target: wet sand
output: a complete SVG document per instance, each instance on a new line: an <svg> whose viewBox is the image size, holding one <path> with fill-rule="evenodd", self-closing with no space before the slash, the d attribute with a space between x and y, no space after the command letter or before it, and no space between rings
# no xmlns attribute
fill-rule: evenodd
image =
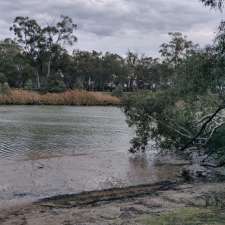
<svg viewBox="0 0 225 225"><path fill-rule="evenodd" d="M12 162L8 161L1 161L0 170L0 206L6 204L10 205L19 202L33 201L47 197L57 195L78 193L83 191L98 190L116 187L124 187L133 185L148 184L170 179L176 179L180 174L181 167L189 162L178 160L169 156L159 157L152 155L142 154L133 156L125 152L103 152L99 154L78 155L73 157L57 157L46 159L45 158L33 160Z"/></svg>

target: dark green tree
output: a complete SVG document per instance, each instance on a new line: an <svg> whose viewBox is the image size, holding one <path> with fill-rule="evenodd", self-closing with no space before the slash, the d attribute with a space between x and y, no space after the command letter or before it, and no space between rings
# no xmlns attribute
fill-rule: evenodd
<svg viewBox="0 0 225 225"><path fill-rule="evenodd" d="M220 65L220 61L224 61L222 48L223 44L223 30L220 26L219 32L216 39L215 46L209 47L205 49L194 48L190 51L185 51L182 57L177 57L177 51L170 51L169 56L171 60L168 61L169 67L173 68L173 73L180 76L172 76L171 80L173 84L164 90L159 90L155 93L149 92L136 94L125 99L124 106L125 112L127 116L129 124L136 126L136 132L137 136L132 140L132 152L145 149L150 139L155 141L162 149L179 150L183 152L191 147L197 149L203 149L207 153L212 152L212 147L215 142L215 135L220 138L224 129L225 121L224 113L225 109L224 92L224 67ZM225 145L220 148L220 154L222 148L225 156ZM213 152L216 156L217 152L215 147ZM176 42L173 46L177 46ZM181 40L177 39L178 43Z"/></svg>
<svg viewBox="0 0 225 225"><path fill-rule="evenodd" d="M22 48L12 40L11 39L7 39L5 40L0 42L0 71L4 73L6 78L6 82L8 82L11 87L15 87L19 88L23 87L24 83L29 79L31 79L31 74L33 73L33 69L29 62L27 58L23 53Z"/></svg>
<svg viewBox="0 0 225 225"><path fill-rule="evenodd" d="M25 54L30 61L32 66L35 68L35 75L37 89L41 87L41 76L45 84L52 72L52 64L53 58L58 56L61 52L59 51L63 50L63 45L66 44L72 45L77 39L74 33L77 26L78 25L74 24L71 18L65 16L61 16L61 20L53 26L48 26L42 27L38 24L36 20L31 19L28 17L16 17L14 21L13 26L9 29L14 32L18 44L22 47ZM57 68L55 68L55 73L57 73Z"/></svg>

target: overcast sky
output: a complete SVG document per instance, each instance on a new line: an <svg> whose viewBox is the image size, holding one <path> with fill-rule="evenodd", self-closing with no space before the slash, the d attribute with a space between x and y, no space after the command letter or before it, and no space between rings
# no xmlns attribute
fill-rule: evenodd
<svg viewBox="0 0 225 225"><path fill-rule="evenodd" d="M197 0L0 0L0 39L11 36L9 29L14 17L19 16L28 16L36 19L41 23L54 23L61 14L70 16L78 26L77 34L78 40L74 47L84 50L110 51L124 55L129 49L140 54L152 55L156 56L159 48L160 44L168 39L167 33L177 31L185 33L192 40L203 45L211 42L215 34L216 29L225 14L224 13L206 8Z"/></svg>

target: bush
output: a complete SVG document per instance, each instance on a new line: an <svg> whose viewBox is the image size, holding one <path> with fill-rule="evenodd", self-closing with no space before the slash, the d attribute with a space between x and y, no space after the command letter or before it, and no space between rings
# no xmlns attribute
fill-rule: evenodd
<svg viewBox="0 0 225 225"><path fill-rule="evenodd" d="M213 156L217 159L222 163L225 162L225 129L225 125L222 126L222 127L215 132L208 144L208 154Z"/></svg>
<svg viewBox="0 0 225 225"><path fill-rule="evenodd" d="M118 97L122 97L123 95L123 89L121 85L118 85L112 92L112 96Z"/></svg>
<svg viewBox="0 0 225 225"><path fill-rule="evenodd" d="M75 80L77 81L73 84L73 88L74 90L79 89L83 89L84 87L82 79L79 78Z"/></svg>
<svg viewBox="0 0 225 225"><path fill-rule="evenodd" d="M48 86L47 88L48 92L57 93L64 92L66 90L66 86L63 80L51 80L48 82Z"/></svg>
<svg viewBox="0 0 225 225"><path fill-rule="evenodd" d="M2 84L6 82L7 82L7 78L6 78L5 74L0 72L0 83L2 83Z"/></svg>
<svg viewBox="0 0 225 225"><path fill-rule="evenodd" d="M24 86L24 89L28 90L32 90L33 88L33 84L32 80L29 79L28 82L27 80Z"/></svg>
<svg viewBox="0 0 225 225"><path fill-rule="evenodd" d="M9 94L10 90L10 88L7 82L3 82L5 83L0 83L0 94L6 95Z"/></svg>

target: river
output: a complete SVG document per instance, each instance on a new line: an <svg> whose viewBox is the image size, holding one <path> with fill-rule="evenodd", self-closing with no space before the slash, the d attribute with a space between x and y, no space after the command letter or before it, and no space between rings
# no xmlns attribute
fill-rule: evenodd
<svg viewBox="0 0 225 225"><path fill-rule="evenodd" d="M133 135L133 130L128 127L125 120L125 116L121 109L116 107L77 107L55 106L0 106L0 204L5 204L9 202L28 200L35 200L46 197L56 195L80 192L86 190L101 189L147 183L151 183L172 178L176 178L179 173L180 164L170 165L168 156L159 159L154 149L145 154L132 155L128 153L130 139Z"/></svg>

